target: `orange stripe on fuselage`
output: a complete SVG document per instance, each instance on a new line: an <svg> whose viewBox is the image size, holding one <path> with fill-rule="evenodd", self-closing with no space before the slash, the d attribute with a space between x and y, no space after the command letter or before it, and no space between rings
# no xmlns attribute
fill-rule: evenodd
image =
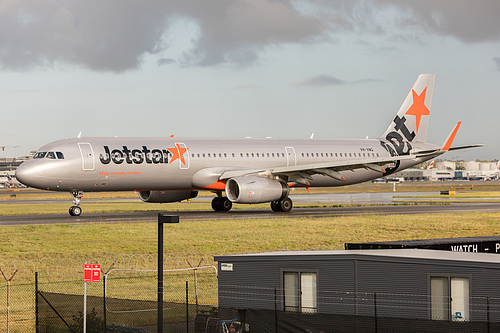
<svg viewBox="0 0 500 333"><path fill-rule="evenodd" d="M204 187L200 187L199 189L209 190L224 191L227 180L220 180L208 186Z"/></svg>

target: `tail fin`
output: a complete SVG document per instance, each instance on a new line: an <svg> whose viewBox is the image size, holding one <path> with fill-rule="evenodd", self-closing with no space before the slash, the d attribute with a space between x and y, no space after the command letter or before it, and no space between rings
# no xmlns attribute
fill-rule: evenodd
<svg viewBox="0 0 500 333"><path fill-rule="evenodd" d="M380 137L384 139L393 132L396 132L408 141L413 141L426 142L426 137L435 78L435 74L420 74L400 108L397 114L385 132Z"/></svg>

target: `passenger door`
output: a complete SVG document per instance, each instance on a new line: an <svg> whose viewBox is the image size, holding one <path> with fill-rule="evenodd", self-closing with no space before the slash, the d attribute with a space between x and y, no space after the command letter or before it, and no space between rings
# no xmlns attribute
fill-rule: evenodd
<svg viewBox="0 0 500 333"><path fill-rule="evenodd" d="M82 158L82 170L86 171L90 171L95 170L95 162L94 155L92 147L90 143L78 143L79 148Z"/></svg>

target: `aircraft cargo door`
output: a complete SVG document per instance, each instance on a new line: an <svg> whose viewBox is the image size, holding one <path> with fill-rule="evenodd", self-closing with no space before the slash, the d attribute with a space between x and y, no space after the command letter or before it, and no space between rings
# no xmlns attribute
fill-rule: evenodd
<svg viewBox="0 0 500 333"><path fill-rule="evenodd" d="M90 143L78 143L78 144L82 158L82 170L87 171L91 171L95 169L95 162L94 155L92 147Z"/></svg>

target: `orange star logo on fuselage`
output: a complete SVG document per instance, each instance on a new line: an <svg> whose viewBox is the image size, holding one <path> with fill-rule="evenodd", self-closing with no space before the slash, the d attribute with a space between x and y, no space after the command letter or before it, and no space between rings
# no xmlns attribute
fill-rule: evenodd
<svg viewBox="0 0 500 333"><path fill-rule="evenodd" d="M405 114L410 115L414 115L416 118L416 132L418 133L421 117L424 115L429 115L430 113L429 109L425 106L424 102L425 102L426 91L427 87L422 91L422 92L419 96L412 88L413 99L413 103L412 105Z"/></svg>
<svg viewBox="0 0 500 333"><path fill-rule="evenodd" d="M184 165L186 165L185 159L183 155L189 148L185 148L178 146L180 145L176 143L175 147L171 148L167 148L169 152L170 151L172 155L171 161L170 159L169 164L178 159L180 159L181 163Z"/></svg>

